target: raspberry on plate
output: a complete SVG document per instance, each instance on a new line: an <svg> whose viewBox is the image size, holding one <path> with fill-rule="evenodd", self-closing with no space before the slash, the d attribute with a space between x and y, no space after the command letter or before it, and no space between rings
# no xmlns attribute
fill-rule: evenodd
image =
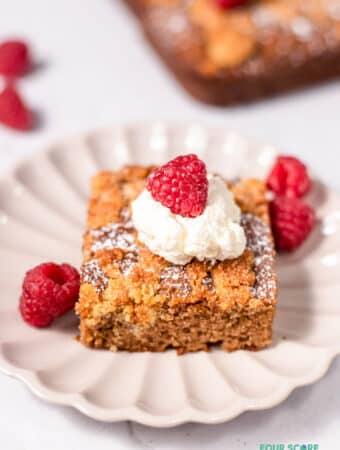
<svg viewBox="0 0 340 450"><path fill-rule="evenodd" d="M8 85L0 94L0 123L14 129L23 131L31 129L33 125L33 116L31 111L27 107L24 102L21 98L18 93L12 85Z"/></svg>
<svg viewBox="0 0 340 450"><path fill-rule="evenodd" d="M28 46L25 42L18 40L8 40L0 44L0 74L10 77L14 77L21 76L29 70L31 64Z"/></svg>
<svg viewBox="0 0 340 450"><path fill-rule="evenodd" d="M271 203L270 210L273 232L277 250L292 251L299 247L307 238L313 229L316 221L315 213L312 207L297 198L291 197L278 196Z"/></svg>
<svg viewBox="0 0 340 450"><path fill-rule="evenodd" d="M268 188L278 195L283 195L291 197L301 197L309 191L311 186L311 181L306 166L301 161L294 157L286 156L279 156L267 180L267 184Z"/></svg>
<svg viewBox="0 0 340 450"><path fill-rule="evenodd" d="M207 173L205 163L192 153L184 156L179 156L152 172L147 181L147 187L153 198L164 206L170 209L172 213L187 217L193 218L202 214L206 206L208 190L208 184Z"/></svg>
<svg viewBox="0 0 340 450"><path fill-rule="evenodd" d="M66 264L45 263L35 267L27 272L24 278L22 296L21 294L19 309L24 320L28 323L36 327L44 327L50 325L54 319L62 315L69 310L73 308L78 297L79 291L80 279L78 271L70 265Z"/></svg>

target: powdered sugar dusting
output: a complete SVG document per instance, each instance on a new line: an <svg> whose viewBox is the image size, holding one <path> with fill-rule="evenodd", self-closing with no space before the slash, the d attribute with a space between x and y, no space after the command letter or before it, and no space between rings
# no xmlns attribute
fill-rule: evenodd
<svg viewBox="0 0 340 450"><path fill-rule="evenodd" d="M326 9L329 15L335 20L340 20L340 4L338 0L329 0Z"/></svg>
<svg viewBox="0 0 340 450"><path fill-rule="evenodd" d="M298 16L292 21L291 26L292 31L296 37L297 37L301 40L308 40L312 38L313 34L314 32L315 34L315 27L313 23L305 17L301 16Z"/></svg>
<svg viewBox="0 0 340 450"><path fill-rule="evenodd" d="M80 272L81 278L81 282L90 284L96 288L97 292L101 292L105 290L108 284L108 279L102 270L97 260L91 260L82 266Z"/></svg>
<svg viewBox="0 0 340 450"><path fill-rule="evenodd" d="M97 229L93 229L89 231L92 238L91 252L95 253L101 250L108 250L119 249L124 252L124 256L118 263L120 271L125 275L128 275L136 265L138 261L138 256L139 250L135 240L135 230L132 223L129 208L123 208L120 213L121 220L119 222L102 227Z"/></svg>
<svg viewBox="0 0 340 450"><path fill-rule="evenodd" d="M128 253L126 254L125 254L122 260L118 262L120 270L124 275L129 275L138 262L138 255L135 253Z"/></svg>
<svg viewBox="0 0 340 450"><path fill-rule="evenodd" d="M254 254L254 268L256 280L255 284L252 288L252 295L257 298L274 300L276 292L276 279L274 273L274 249L269 226L258 217L252 214L242 214L241 224L244 229L247 240L247 246ZM129 211L122 211L120 222L97 229L89 230L93 240L91 248L92 252L96 252L100 250L121 249L124 253L124 257L118 263L120 271L125 275L129 275L138 262L138 255L139 251L134 236L135 230L131 222ZM171 291L178 296L185 297L189 295L192 290L185 266L173 265L163 269L160 278L160 283L163 288ZM106 289L108 281L97 260L93 259L82 267L81 272L82 282L92 284L100 292ZM214 291L214 284L210 275L202 279L202 285L209 289Z"/></svg>
<svg viewBox="0 0 340 450"><path fill-rule="evenodd" d="M182 5L164 8L151 8L147 16L147 21L151 24L153 32L164 47L172 48L174 44L186 48L192 37L192 24Z"/></svg>
<svg viewBox="0 0 340 450"><path fill-rule="evenodd" d="M203 278L201 282L204 287L213 292L215 292L215 288L213 279L212 279L211 275L207 275L207 276Z"/></svg>
<svg viewBox="0 0 340 450"><path fill-rule="evenodd" d="M284 11L280 14L280 9L276 9L261 2L256 3L252 9L251 17L258 32L264 32L268 29L276 29L292 33L295 37L303 41L310 41L319 29L324 31L322 25L325 16L329 18L328 27L336 27L337 23L340 19L340 5L339 0L330 0L320 1L319 10L319 14L313 14L313 7L315 9L315 5L305 0L297 0L295 5L291 5L291 13L294 14L293 17L285 14Z"/></svg>
<svg viewBox="0 0 340 450"><path fill-rule="evenodd" d="M164 268L160 276L160 282L161 286L169 290L171 290L177 295L182 297L186 297L190 294L192 289L189 280L185 267L185 266L174 265Z"/></svg>
<svg viewBox="0 0 340 450"><path fill-rule="evenodd" d="M258 217L251 214L243 214L242 216L241 223L244 228L247 239L247 246L254 254L254 268L256 280L255 284L252 289L252 294L257 298L274 300L276 293L276 278L274 272L274 260L275 254L274 247L269 226Z"/></svg>
<svg viewBox="0 0 340 450"><path fill-rule="evenodd" d="M122 222L118 222L111 225L105 226L101 228L97 229L90 230L90 233L93 239L93 243L90 249L94 252L105 249L110 250L116 248L129 252L136 252L137 248L135 241L134 234L133 236L134 229L127 224Z"/></svg>

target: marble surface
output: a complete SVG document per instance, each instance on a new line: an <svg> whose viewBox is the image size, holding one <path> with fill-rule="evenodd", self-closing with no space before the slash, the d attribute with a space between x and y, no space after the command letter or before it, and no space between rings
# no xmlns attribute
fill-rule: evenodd
<svg viewBox="0 0 340 450"><path fill-rule="evenodd" d="M36 130L29 134L18 134L0 128L0 171L2 172L17 159L28 155L42 146L66 135L109 124L160 119L194 121L236 129L241 132L278 145L283 151L300 155L326 183L340 190L339 167L338 110L340 102L340 86L338 82L272 100L230 109L217 109L195 103L182 92L151 51L140 39L138 28L127 12L117 0L59 0L55 2L40 0L0 0L0 37L22 36L31 42L37 63L34 72L19 83L19 87L31 105L36 109L40 119ZM338 358L324 378L313 386L298 389L281 405L271 410L246 414L226 424L213 426L188 425L166 430L156 430L130 423L112 424L97 423L70 409L50 405L36 398L18 382L0 374L0 448L8 450L29 450L47 447L51 450L63 448L105 449L258 449L260 443L318 443L321 449L336 449L340 439L340 406L339 385L340 359Z"/></svg>

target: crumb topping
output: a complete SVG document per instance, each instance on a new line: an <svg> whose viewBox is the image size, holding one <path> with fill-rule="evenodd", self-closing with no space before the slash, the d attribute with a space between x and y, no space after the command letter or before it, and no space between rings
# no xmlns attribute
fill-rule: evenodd
<svg viewBox="0 0 340 450"><path fill-rule="evenodd" d="M80 272L81 279L81 283L91 284L98 292L103 292L106 288L108 284L108 279L101 268L97 260L92 260L82 265Z"/></svg>
<svg viewBox="0 0 340 450"><path fill-rule="evenodd" d="M93 243L90 249L94 252L101 250L110 250L116 248L120 249L124 251L135 252L137 249L133 233L134 229L129 227L125 224L121 222L102 227L98 229L90 230L90 233L93 239Z"/></svg>
<svg viewBox="0 0 340 450"><path fill-rule="evenodd" d="M173 293L177 296L183 297L187 297L191 293L192 289L189 280L187 272L184 266L173 265L164 268L160 275L160 285L167 290Z"/></svg>
<svg viewBox="0 0 340 450"><path fill-rule="evenodd" d="M258 180L239 180L233 185L229 184L243 213L242 222L246 233L248 246L243 255L236 259L221 261L192 261L184 266L172 265L159 256L152 254L139 240L131 222L130 204L139 194L144 187L149 170L131 167L116 173L98 173L93 182L94 190L90 205L88 220L88 230L85 234L84 243L84 262L81 272L82 285L77 310L80 314L92 307L106 314L117 309L122 309L131 321L146 320L153 320L152 310L164 304L170 308L177 305L204 302L211 307L218 306L224 310L228 310L238 304L247 304L253 300L265 304L275 303L276 293L276 282L274 272L274 252L269 221L268 208L264 183ZM88 285L96 288L88 296Z"/></svg>

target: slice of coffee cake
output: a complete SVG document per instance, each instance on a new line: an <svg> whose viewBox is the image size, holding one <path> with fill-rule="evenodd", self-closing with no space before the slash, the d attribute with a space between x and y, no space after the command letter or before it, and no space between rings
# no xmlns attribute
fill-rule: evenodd
<svg viewBox="0 0 340 450"><path fill-rule="evenodd" d="M131 204L145 188L146 180L152 169L134 166L124 168L117 172L103 172L94 177L83 249L84 258L80 296L76 309L80 317L80 340L85 346L115 350L140 351L163 351L168 348L176 348L179 353L202 350L206 350L210 344L220 344L223 349L230 351L239 349L260 350L271 343L273 320L276 302L276 278L274 270L274 247L270 226L265 184L261 181L252 179L242 180L229 185L236 202L241 209L241 225L244 229L247 245L240 257L221 261L209 259L200 261L195 258L183 265L175 264L153 253L139 240L131 215Z"/></svg>

